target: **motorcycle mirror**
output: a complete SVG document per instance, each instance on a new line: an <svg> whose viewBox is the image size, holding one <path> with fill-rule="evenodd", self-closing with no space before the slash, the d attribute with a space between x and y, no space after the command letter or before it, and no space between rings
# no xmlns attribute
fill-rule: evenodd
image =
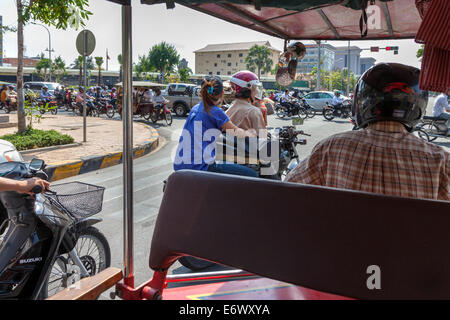
<svg viewBox="0 0 450 320"><path fill-rule="evenodd" d="M39 171L43 169L45 165L45 163L44 161L40 159L35 158L33 159L32 159L29 165L30 170L37 171Z"/></svg>
<svg viewBox="0 0 450 320"><path fill-rule="evenodd" d="M303 119L299 117L300 118L296 118L292 119L292 124L293 126L302 125L304 123L304 119Z"/></svg>

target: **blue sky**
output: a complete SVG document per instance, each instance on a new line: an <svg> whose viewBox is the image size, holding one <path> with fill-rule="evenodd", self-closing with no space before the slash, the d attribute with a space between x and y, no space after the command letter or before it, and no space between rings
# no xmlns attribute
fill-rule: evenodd
<svg viewBox="0 0 450 320"><path fill-rule="evenodd" d="M187 59L190 67L194 69L194 51L212 43L224 43L268 40L275 48L283 49L283 40L240 27L178 5L174 10L167 10L164 4L151 6L141 5L139 0L132 0L133 8L133 58L136 62L139 55L145 55L154 44L165 41L175 45L181 57ZM92 55L105 57L107 48L111 59L108 66L110 70L118 69L117 57L121 50L121 13L120 6L103 0L90 0L90 10L94 13L88 22L86 28L92 31L96 37L96 49ZM375 46L385 47L387 45L400 47L399 55L395 55L391 52L372 53L364 50L360 56L372 56L379 62L398 62L421 67L415 55L420 46L412 40L378 41L352 41L351 44L364 48ZM53 57L61 55L68 66L78 55L75 45L76 37L80 30L57 30L49 27L52 36ZM48 46L48 35L44 27L33 25L27 25L25 29L26 56L34 56L45 50ZM0 0L0 14L5 25L16 25L17 18L15 4L15 0ZM17 57L17 39L15 33L5 33L4 38L4 53L6 57ZM333 46L347 46L347 41L329 41Z"/></svg>

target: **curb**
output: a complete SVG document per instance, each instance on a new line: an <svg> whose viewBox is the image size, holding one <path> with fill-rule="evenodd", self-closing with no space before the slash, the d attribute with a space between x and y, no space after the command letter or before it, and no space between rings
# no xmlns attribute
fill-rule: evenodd
<svg viewBox="0 0 450 320"><path fill-rule="evenodd" d="M46 172L51 182L97 170L117 165L122 163L122 152L117 152L104 155L87 157L79 160L68 160L55 165L50 165L46 167L44 171ZM151 138L144 143L133 148L133 159L145 156L157 148L159 144L159 133L154 129L150 127L149 128L152 133Z"/></svg>

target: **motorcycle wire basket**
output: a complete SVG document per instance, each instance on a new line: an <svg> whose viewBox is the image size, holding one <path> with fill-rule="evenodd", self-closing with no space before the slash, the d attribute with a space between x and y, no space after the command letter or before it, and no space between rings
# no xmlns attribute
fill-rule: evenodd
<svg viewBox="0 0 450 320"><path fill-rule="evenodd" d="M82 219L97 214L102 210L103 198L105 188L103 187L80 182L71 182L52 186L51 187L51 191L46 193L47 197L56 202L72 216L77 219Z"/></svg>

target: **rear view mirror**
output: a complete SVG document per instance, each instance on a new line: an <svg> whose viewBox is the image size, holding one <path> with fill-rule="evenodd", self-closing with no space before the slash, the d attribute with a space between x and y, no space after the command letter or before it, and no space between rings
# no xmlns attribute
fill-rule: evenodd
<svg viewBox="0 0 450 320"><path fill-rule="evenodd" d="M34 171L39 171L43 169L45 165L45 162L43 160L34 158L35 159L32 159L29 165L29 168Z"/></svg>

